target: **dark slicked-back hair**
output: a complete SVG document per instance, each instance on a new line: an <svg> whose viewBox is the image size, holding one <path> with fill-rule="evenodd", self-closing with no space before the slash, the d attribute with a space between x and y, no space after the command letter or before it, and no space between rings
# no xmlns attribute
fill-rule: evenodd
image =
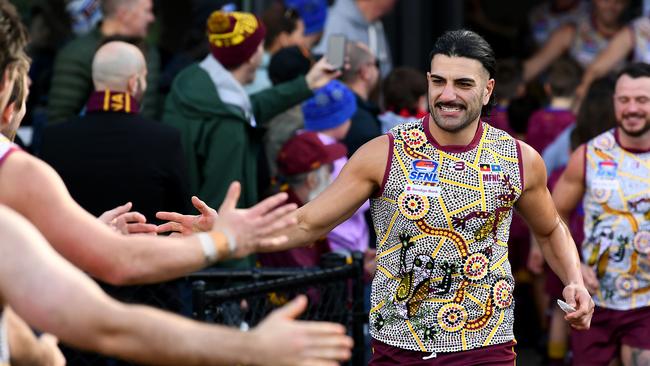
<svg viewBox="0 0 650 366"><path fill-rule="evenodd" d="M639 62L635 62L637 63L632 63L624 67L619 73L617 77L617 81L621 76L626 75L634 79L642 77L650 77L650 64Z"/></svg>
<svg viewBox="0 0 650 366"><path fill-rule="evenodd" d="M430 64L435 56L441 54L450 57L462 57L477 60L487 72L490 79L494 78L496 73L496 58L493 50L487 41L475 32L468 30L454 30L445 33L437 39L429 56ZM482 112L482 116L487 116L495 103L494 94L493 92L487 105L483 106Z"/></svg>
<svg viewBox="0 0 650 366"><path fill-rule="evenodd" d="M19 17L15 8L8 0L0 0L0 78L4 76L8 68L12 69L17 62L26 58L24 48L27 42L27 32Z"/></svg>

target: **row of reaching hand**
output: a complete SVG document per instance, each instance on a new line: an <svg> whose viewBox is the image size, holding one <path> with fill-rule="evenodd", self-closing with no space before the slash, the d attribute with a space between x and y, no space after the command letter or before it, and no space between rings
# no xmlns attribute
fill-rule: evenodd
<svg viewBox="0 0 650 366"><path fill-rule="evenodd" d="M237 209L236 205L241 192L241 184L233 181L224 200L218 211L210 207L203 201L194 195L191 199L193 206L199 211L199 215L192 215L162 211L157 213L156 217L167 222L160 225L155 225L147 222L147 218L139 212L131 211L133 203L129 202L105 212L99 216L100 220L116 231L125 235L136 234L146 234L153 235L170 233L170 236L187 236L202 232L218 231L231 233L236 242L235 252L231 253L232 257L239 258L257 252L273 251L289 239L279 232L297 223L293 212L298 208L296 204L292 203L284 204L288 196L284 193L278 193L247 209Z"/></svg>

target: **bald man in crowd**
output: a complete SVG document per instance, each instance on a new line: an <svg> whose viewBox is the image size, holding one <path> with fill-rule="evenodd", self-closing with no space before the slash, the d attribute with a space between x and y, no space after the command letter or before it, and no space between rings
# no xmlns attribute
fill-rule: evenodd
<svg viewBox="0 0 650 366"><path fill-rule="evenodd" d="M160 71L160 54L155 46L144 41L148 33L149 25L154 21L153 6L152 0L102 0L101 4L104 17L97 27L86 34L73 40L58 52L54 66L48 103L48 123L58 123L68 120L81 112L89 94L94 90L91 72L91 66L95 52L106 38L118 36L132 39L138 43L146 53L148 71L147 82L150 87L142 101L141 108L144 115L150 118L158 117L160 106L160 99L158 91L158 83Z"/></svg>
<svg viewBox="0 0 650 366"><path fill-rule="evenodd" d="M99 48L93 60L92 72L95 89L86 102L86 114L64 123L49 127L45 131L40 156L59 173L75 201L92 214L98 216L103 212L129 201L133 203L133 208L148 218L154 218L157 211L175 211L188 212L190 199L185 165L179 131L169 126L140 116L140 104L147 88L147 69L144 56L138 48L125 42L111 41ZM126 178L129 183L124 184Z"/></svg>

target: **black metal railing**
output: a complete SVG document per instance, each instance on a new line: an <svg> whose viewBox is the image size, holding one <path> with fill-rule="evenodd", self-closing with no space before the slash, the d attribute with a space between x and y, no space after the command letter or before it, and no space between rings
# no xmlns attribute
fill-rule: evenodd
<svg viewBox="0 0 650 366"><path fill-rule="evenodd" d="M348 259L331 255L324 260L321 267L305 269L270 269L262 268L234 271L214 271L195 273L189 277L193 282L192 298L194 319L239 327L245 329L256 325L273 310L283 305L298 294L306 294L309 299L309 307L300 319L336 322L345 325L355 344L350 365L363 365L365 360L364 325L368 322L364 306L363 258L362 253L354 253ZM222 286L229 282L241 283L235 286Z"/></svg>
<svg viewBox="0 0 650 366"><path fill-rule="evenodd" d="M347 256L336 253L328 253L323 256L319 267L307 268L273 268L233 269L211 268L168 283L155 285L122 287L102 286L113 296L122 301L133 303L143 303L187 316L202 321L247 329L255 326L272 311L278 308L299 294L306 294L309 300L308 308L300 319L336 322L344 325L355 342L352 359L348 364L356 366L365 364L364 326L368 323L364 305L363 255L357 252ZM132 364L64 347L68 365L119 366Z"/></svg>

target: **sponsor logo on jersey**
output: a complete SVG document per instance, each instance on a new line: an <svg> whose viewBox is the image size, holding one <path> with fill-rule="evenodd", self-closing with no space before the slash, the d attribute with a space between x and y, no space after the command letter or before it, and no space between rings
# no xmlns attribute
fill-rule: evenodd
<svg viewBox="0 0 650 366"><path fill-rule="evenodd" d="M412 168L409 174L409 180L414 182L435 183L439 182L437 174L439 165L436 161L421 159L417 159L412 162Z"/></svg>
<svg viewBox="0 0 650 366"><path fill-rule="evenodd" d="M613 161L602 161L598 163L597 177L601 179L612 179L610 180L616 179L617 173L617 163Z"/></svg>

